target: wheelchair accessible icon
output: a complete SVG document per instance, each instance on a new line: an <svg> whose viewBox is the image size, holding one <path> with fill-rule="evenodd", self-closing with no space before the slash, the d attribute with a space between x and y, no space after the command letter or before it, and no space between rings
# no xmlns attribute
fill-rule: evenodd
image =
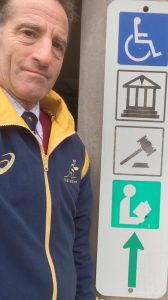
<svg viewBox="0 0 168 300"><path fill-rule="evenodd" d="M162 55L162 52L156 52L154 45L152 40L148 39L144 39L144 38L148 38L148 33L140 33L138 27L138 26L141 22L141 18L139 17L135 17L134 20L134 34L129 35L125 43L125 51L127 55L131 60L136 61L144 61L150 57L151 54L154 58L159 56ZM131 55L129 48L129 43L130 43L133 38L134 43L137 44L145 44L149 45L149 50L146 55L143 56L138 58Z"/></svg>
<svg viewBox="0 0 168 300"><path fill-rule="evenodd" d="M166 38L166 34L168 17L162 14L144 14L124 13L120 13L120 22L119 39L119 43L118 60L119 64L130 64L135 65L139 64L146 65L156 65L160 66L167 65L167 56L168 52ZM160 24L160 19L161 15L163 17Z"/></svg>

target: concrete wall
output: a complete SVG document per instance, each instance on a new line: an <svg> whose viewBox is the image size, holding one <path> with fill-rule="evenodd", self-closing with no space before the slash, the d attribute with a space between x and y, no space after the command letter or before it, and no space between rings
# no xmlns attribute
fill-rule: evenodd
<svg viewBox="0 0 168 300"><path fill-rule="evenodd" d="M55 84L54 88L63 98L66 102L75 120L75 122L77 121L78 101L78 97L79 75L79 71L80 49L80 44L81 20L80 15L81 17L81 12L82 0L77 0L76 7L77 17L75 18L75 22L71 25L70 36L70 37L64 60L62 69L59 77Z"/></svg>
<svg viewBox="0 0 168 300"><path fill-rule="evenodd" d="M79 102L78 107L79 111L78 118L78 131L84 142L88 150L91 160L92 182L94 197L92 220L91 235L90 233L92 255L96 263L98 215L99 201L100 166L101 154L102 121L103 105L104 81L105 42L106 28L106 15L107 7L111 0L83 0L82 5L82 20L81 43L80 75L79 96ZM117 297L101 297L104 299L113 300L117 300L122 299ZM168 292L164 297L160 298L162 300L168 300ZM125 300L131 298L121 298Z"/></svg>

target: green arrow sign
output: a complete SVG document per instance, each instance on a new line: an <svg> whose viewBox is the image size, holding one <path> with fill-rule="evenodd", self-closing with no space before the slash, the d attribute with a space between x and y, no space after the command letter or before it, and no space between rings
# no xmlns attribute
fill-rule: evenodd
<svg viewBox="0 0 168 300"><path fill-rule="evenodd" d="M144 248L135 232L126 243L125 243L123 247L124 249L129 248L130 248L129 263L128 280L128 287L136 287L136 279L137 263L137 259L138 249L140 250L144 250Z"/></svg>

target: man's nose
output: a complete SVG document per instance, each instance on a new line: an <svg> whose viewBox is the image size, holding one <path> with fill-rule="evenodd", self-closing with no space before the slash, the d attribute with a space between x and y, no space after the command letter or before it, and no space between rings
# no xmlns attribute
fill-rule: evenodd
<svg viewBox="0 0 168 300"><path fill-rule="evenodd" d="M39 63L42 67L48 67L51 62L52 56L52 42L48 39L41 39L36 43L34 51L32 57L33 55L33 59Z"/></svg>

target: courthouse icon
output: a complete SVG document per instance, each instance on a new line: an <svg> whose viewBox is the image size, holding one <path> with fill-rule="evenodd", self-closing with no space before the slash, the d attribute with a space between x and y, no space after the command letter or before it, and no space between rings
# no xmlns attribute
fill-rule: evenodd
<svg viewBox="0 0 168 300"><path fill-rule="evenodd" d="M155 109L156 105L156 93L158 89L161 89L161 87L153 81L145 76L141 75L124 84L123 87L127 89L126 101L126 105L121 117L125 117L130 118L128 117L141 118L150 118L157 119L160 117Z"/></svg>

